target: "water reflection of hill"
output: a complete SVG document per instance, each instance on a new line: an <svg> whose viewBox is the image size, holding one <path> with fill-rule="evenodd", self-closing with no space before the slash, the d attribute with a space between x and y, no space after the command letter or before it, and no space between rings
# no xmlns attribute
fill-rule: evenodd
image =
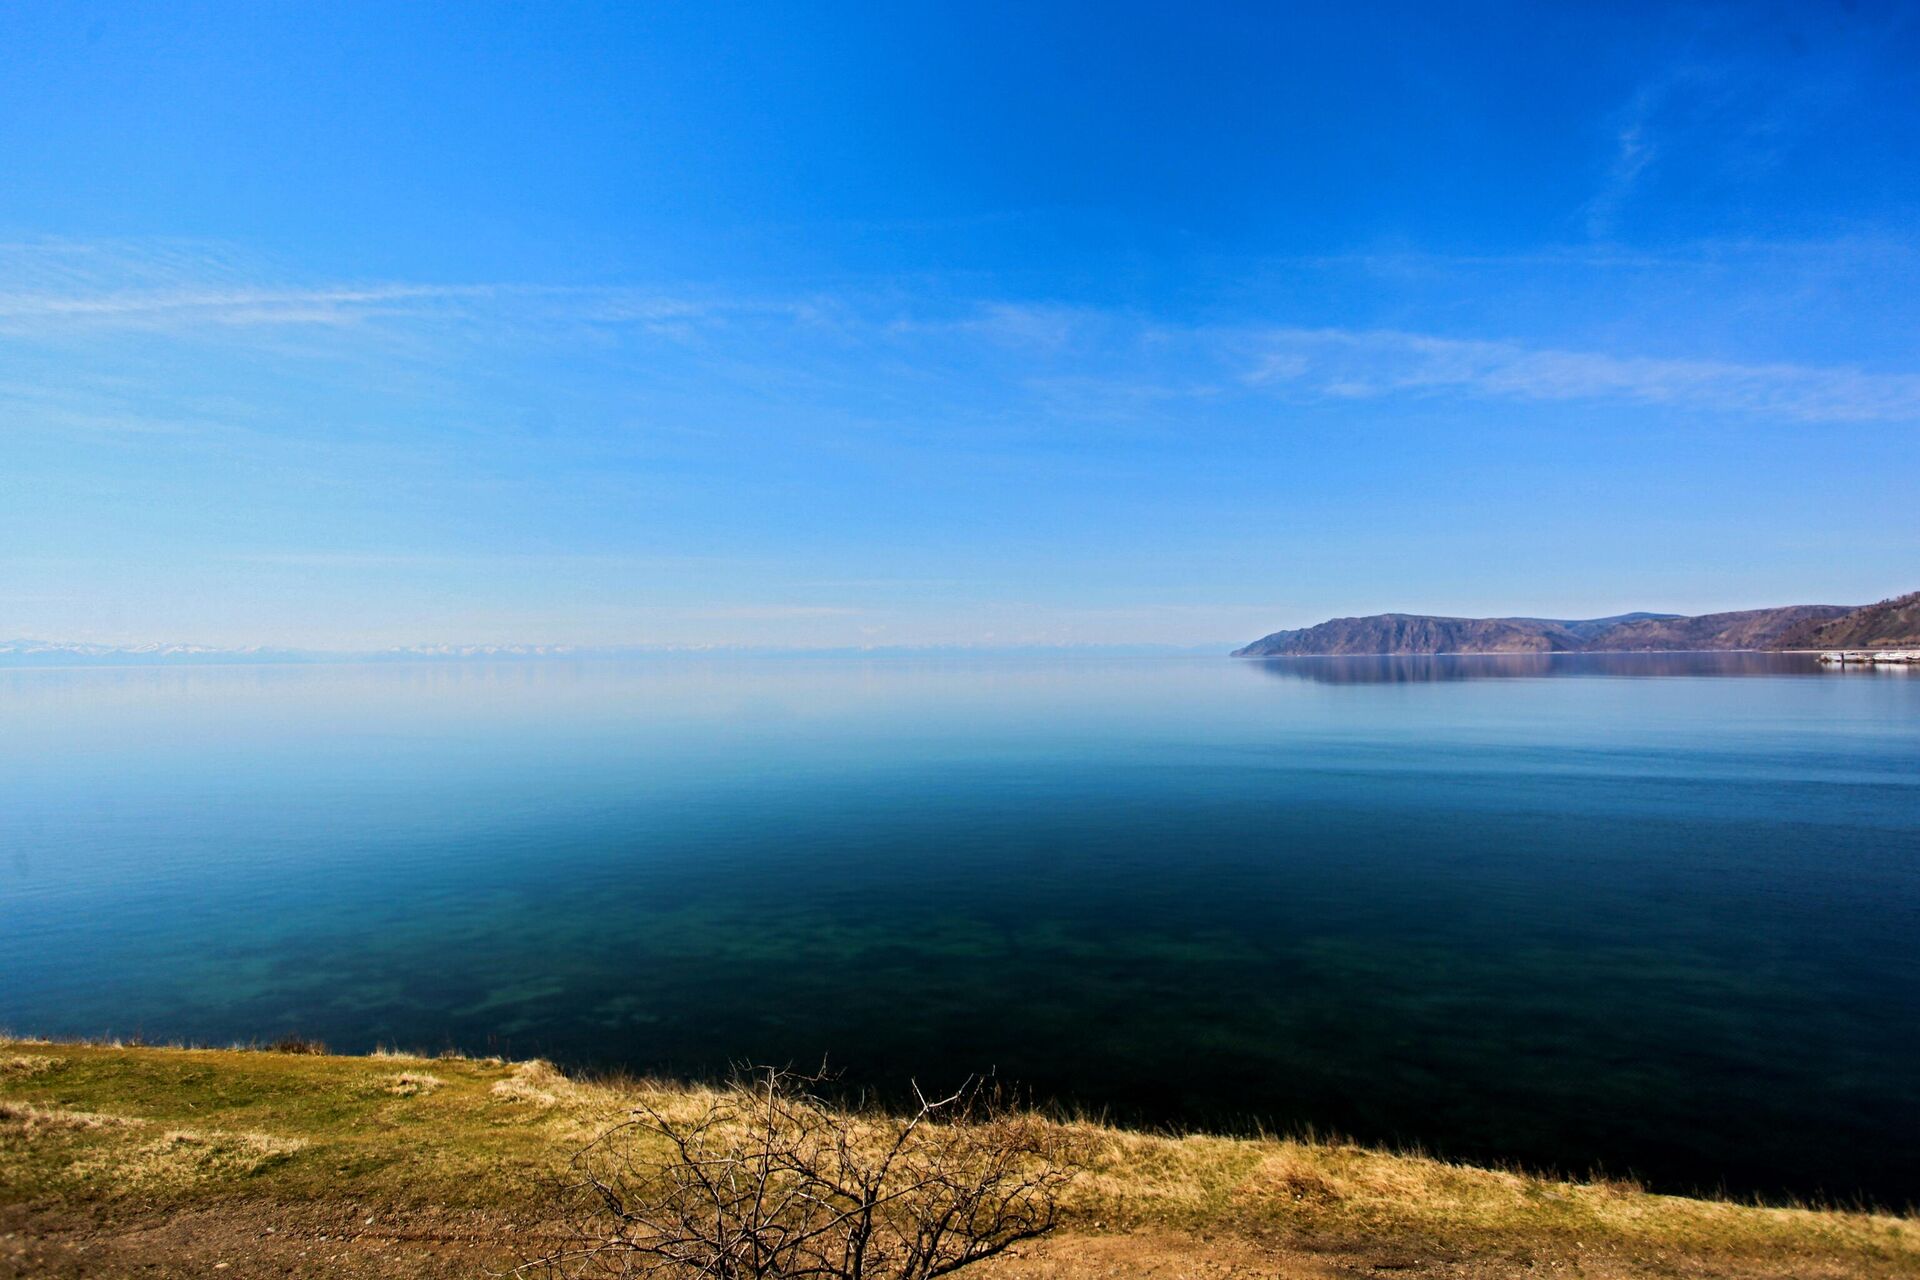
<svg viewBox="0 0 1920 1280"><path fill-rule="evenodd" d="M1561 653L1286 657L1249 660L1249 665L1271 678L1333 684L1411 683L1559 676L1614 676L1623 677L1817 675L1822 671L1814 655L1753 652L1681 652L1677 653Z"/></svg>

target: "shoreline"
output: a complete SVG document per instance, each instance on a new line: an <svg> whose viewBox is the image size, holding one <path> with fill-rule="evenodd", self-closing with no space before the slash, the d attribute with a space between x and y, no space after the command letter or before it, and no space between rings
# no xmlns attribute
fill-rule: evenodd
<svg viewBox="0 0 1920 1280"><path fill-rule="evenodd" d="M1824 665L1911 665L1920 664L1920 649L1898 648L1882 649L1831 650L1819 652L1818 660Z"/></svg>

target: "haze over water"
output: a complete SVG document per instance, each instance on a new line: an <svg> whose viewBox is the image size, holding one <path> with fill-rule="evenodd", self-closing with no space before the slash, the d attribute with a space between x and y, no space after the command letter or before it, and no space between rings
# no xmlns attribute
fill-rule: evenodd
<svg viewBox="0 0 1920 1280"><path fill-rule="evenodd" d="M1467 1158L1641 1174L1661 1187L1920 1199L1920 672L1820 672L1804 657L1607 655L1551 659L667 658L627 661L0 672L0 1025L22 1033L229 1041L302 1033L341 1049L450 1046L639 1071L709 1074L736 1060L835 1064L887 1087L990 1068L1049 1097L1139 1121L1203 1127L1310 1126Z"/></svg>

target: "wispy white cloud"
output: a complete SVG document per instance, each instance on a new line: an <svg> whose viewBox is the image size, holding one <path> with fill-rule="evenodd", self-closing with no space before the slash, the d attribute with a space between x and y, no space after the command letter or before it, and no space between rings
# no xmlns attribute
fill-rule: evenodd
<svg viewBox="0 0 1920 1280"><path fill-rule="evenodd" d="M1596 239L1605 239L1613 233L1620 214L1640 182L1659 157L1661 148L1654 131L1654 117L1671 88L1663 83L1642 88L1627 106L1611 137L1612 149L1604 178L1585 208L1588 234Z"/></svg>
<svg viewBox="0 0 1920 1280"><path fill-rule="evenodd" d="M1879 82L1861 74L1859 51L1877 43L1871 28L1880 27L1880 40L1892 40L1911 19L1894 6L1876 14L1853 11L1836 23L1829 18L1806 23L1753 24L1739 7L1705 6L1664 14L1654 41L1665 50L1665 64L1596 124L1601 145L1596 186L1584 209L1587 232L1598 241L1612 238L1645 188L1656 183L1682 189L1718 188L1716 194L1779 173L1797 152L1879 113L1879 104L1869 98ZM1795 27L1793 67L1784 74L1773 37ZM1837 42L1823 39L1816 29L1850 28L1850 38Z"/></svg>
<svg viewBox="0 0 1920 1280"><path fill-rule="evenodd" d="M528 321L636 327L668 334L733 313L767 312L802 320L817 311L804 302L678 297L626 286L563 286L506 282L290 281L268 264L219 245L110 243L96 244L49 240L0 243L0 333L27 336L91 330L139 330L185 334L194 331L362 327L379 320L447 324L480 321L502 330Z"/></svg>
<svg viewBox="0 0 1920 1280"><path fill-rule="evenodd" d="M791 621L809 619L850 617L865 614L865 610L853 607L833 605L743 604L739 605L699 606L660 611L687 619L707 621Z"/></svg>
<svg viewBox="0 0 1920 1280"><path fill-rule="evenodd" d="M980 303L956 315L932 319L914 316L897 316L888 327L896 334L949 334L978 337L996 345L1027 352L1060 353L1081 342L1111 323L1112 316L1093 309L1050 304L993 301Z"/></svg>
<svg viewBox="0 0 1920 1280"><path fill-rule="evenodd" d="M532 339L562 350L581 332L603 332L612 351L622 333L673 345L712 380L771 399L840 411L857 401L866 420L899 399L902 431L944 396L1005 421L1074 419L1119 424L1189 414L1247 393L1329 401L1446 396L1508 401L1598 401L1821 423L1920 421L1920 374L1817 363L1753 362L1408 329L1171 322L1127 311L1000 300L904 299L897 293L792 298L727 296L714 290L495 283L257 284L271 270L229 251L170 246L151 251L58 244L0 245L0 334L25 339L51 334L106 343L125 331L240 341L243 334L322 329L335 348L385 360L404 352L417 379L434 379L434 403L457 403L470 389L449 385L476 365L439 359L449 339L505 347ZM168 387L102 380L84 397L64 380L57 394L16 374L0 386L0 400L60 430L183 432L242 415L243 405L216 414L170 403ZM653 346L608 373L612 379L657 377L665 366ZM356 386L378 388L386 367L370 363ZM1876 241L1865 246L1878 261L1889 250Z"/></svg>
<svg viewBox="0 0 1920 1280"><path fill-rule="evenodd" d="M678 570L741 566L750 562L733 556L657 555L582 552L534 553L499 551L461 553L313 550L237 552L225 558L235 563L288 568L358 572L373 569L465 569L495 571L505 568L541 570L570 569L621 570Z"/></svg>
<svg viewBox="0 0 1920 1280"><path fill-rule="evenodd" d="M1345 397L1454 393L1488 398L1555 401L1608 400L1770 416L1808 422L1902 422L1920 419L1920 375L1778 363L1756 364L1540 348L1504 341L1467 340L1408 332L1325 329L1283 329L1266 332L1246 376L1248 384Z"/></svg>
<svg viewBox="0 0 1920 1280"><path fill-rule="evenodd" d="M489 286L382 285L378 286L280 290L129 292L81 296L38 293L0 293L0 329L15 331L63 324L165 329L183 324L234 326L354 325L372 316L417 310L423 304L490 297L499 291Z"/></svg>

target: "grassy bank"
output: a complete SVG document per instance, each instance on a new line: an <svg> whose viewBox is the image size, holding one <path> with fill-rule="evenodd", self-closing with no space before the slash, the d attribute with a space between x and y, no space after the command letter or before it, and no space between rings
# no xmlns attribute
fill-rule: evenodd
<svg viewBox="0 0 1920 1280"><path fill-rule="evenodd" d="M0 1275L475 1275L536 1251L549 1201L540 1189L579 1145L625 1113L640 1092L668 1105L693 1102L697 1091L568 1079L544 1064L0 1041ZM1088 1167L1072 1187L1066 1232L982 1271L981 1275L1231 1274L1297 1276L1360 1274L1506 1275L1555 1270L1584 1275L1909 1276L1920 1274L1920 1221L1905 1216L1761 1207L1647 1194L1634 1186L1554 1181L1329 1143L1157 1136L1077 1125Z"/></svg>

